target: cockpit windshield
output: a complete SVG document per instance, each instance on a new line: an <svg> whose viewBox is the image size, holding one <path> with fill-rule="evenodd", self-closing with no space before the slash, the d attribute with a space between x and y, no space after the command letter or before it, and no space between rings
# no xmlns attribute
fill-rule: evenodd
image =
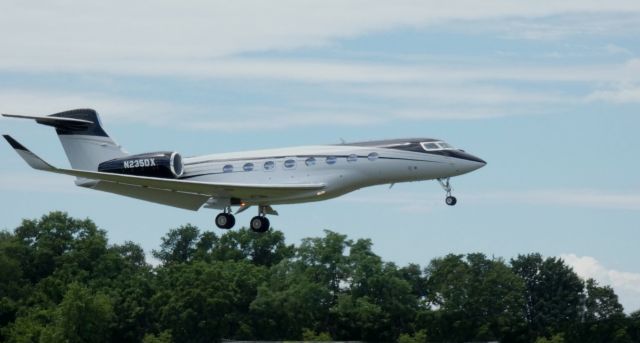
<svg viewBox="0 0 640 343"><path fill-rule="evenodd" d="M429 151L445 150L449 150L454 149L454 147L447 143L440 141L436 142L422 142L420 143L424 150Z"/></svg>

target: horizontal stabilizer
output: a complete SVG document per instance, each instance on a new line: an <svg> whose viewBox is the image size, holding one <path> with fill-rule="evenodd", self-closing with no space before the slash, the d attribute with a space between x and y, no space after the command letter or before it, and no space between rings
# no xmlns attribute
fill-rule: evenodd
<svg viewBox="0 0 640 343"><path fill-rule="evenodd" d="M35 120L38 123L56 128L57 135L75 135L96 136L109 137L101 126L97 112L92 109L75 109L44 116L21 115L11 114L2 114L4 117Z"/></svg>
<svg viewBox="0 0 640 343"><path fill-rule="evenodd" d="M32 119L41 124L57 127L61 127L65 126L74 125L81 127L87 127L94 124L92 121L80 119L68 118L62 117L40 116L14 115L16 114L1 114L5 117L25 119Z"/></svg>

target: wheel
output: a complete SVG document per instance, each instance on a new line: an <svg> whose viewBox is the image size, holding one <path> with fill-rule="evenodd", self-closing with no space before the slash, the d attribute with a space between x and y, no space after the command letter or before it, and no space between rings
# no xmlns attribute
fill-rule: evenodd
<svg viewBox="0 0 640 343"><path fill-rule="evenodd" d="M215 221L216 224L219 228L224 229L228 229L232 228L235 224L235 218L232 214L228 213L221 213L216 216Z"/></svg>
<svg viewBox="0 0 640 343"><path fill-rule="evenodd" d="M256 216L251 219L250 223L250 227L252 231L262 233L268 231L270 224L269 220L265 217L261 216Z"/></svg>
<svg viewBox="0 0 640 343"><path fill-rule="evenodd" d="M452 206L456 205L457 201L457 199L455 197L451 196L447 196L445 200L446 204L450 206Z"/></svg>

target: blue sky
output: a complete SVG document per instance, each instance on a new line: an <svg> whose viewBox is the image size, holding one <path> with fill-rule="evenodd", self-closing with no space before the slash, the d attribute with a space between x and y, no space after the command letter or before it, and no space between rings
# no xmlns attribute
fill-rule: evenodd
<svg viewBox="0 0 640 343"><path fill-rule="evenodd" d="M449 253L482 252L507 258L531 251L564 258L582 277L592 277L615 288L627 311L640 310L640 183L637 151L640 146L640 3L636 1L456 1L322 1L251 1L213 2L106 3L53 1L40 5L8 0L0 3L0 108L3 113L42 115L87 106L100 112L107 132L130 152L175 150L187 155L346 141L422 136L441 138L488 161L486 168L452 180L459 205L449 209L436 181L367 188L332 201L279 207L280 216L272 218L272 226L283 231L291 243L332 229L353 238L372 237L376 252L392 262L427 264L430 259ZM150 252L168 229L188 222L213 230L214 211L191 212L77 188L69 177L39 173L28 168L8 146L0 149L0 204L4 229L16 228L22 218L34 218L52 210L64 210L77 217L90 217L108 232L111 242L135 241ZM1 119L0 128L54 164L64 166L69 164L52 130L29 122ZM238 223L247 223L253 213L239 215Z"/></svg>

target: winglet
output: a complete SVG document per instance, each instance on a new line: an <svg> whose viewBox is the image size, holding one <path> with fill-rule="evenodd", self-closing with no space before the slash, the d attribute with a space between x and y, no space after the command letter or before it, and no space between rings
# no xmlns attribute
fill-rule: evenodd
<svg viewBox="0 0 640 343"><path fill-rule="evenodd" d="M30 166L35 169L47 171L52 171L56 169L56 168L52 166L30 151L24 146L9 135L2 135L8 142L25 161Z"/></svg>
<svg viewBox="0 0 640 343"><path fill-rule="evenodd" d="M22 145L17 141L14 139L9 135L3 135L3 136L9 143L13 148L17 150L21 150L28 151L28 149Z"/></svg>

